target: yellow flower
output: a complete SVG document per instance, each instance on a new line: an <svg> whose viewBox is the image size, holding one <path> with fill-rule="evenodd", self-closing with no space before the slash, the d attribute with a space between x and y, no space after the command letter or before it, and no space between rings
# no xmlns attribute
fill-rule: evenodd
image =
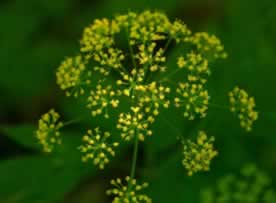
<svg viewBox="0 0 276 203"><path fill-rule="evenodd" d="M177 64L179 68L182 68L186 66L187 62L184 57L182 57L182 56L178 58Z"/></svg>
<svg viewBox="0 0 276 203"><path fill-rule="evenodd" d="M200 171L209 171L210 165L213 158L218 155L218 153L213 147L213 143L215 139L214 137L208 138L205 132L201 131L199 131L198 136L196 142L192 142L191 140L188 140L187 143L184 143L184 153L183 151L184 158L182 162L183 165L188 172L188 175L191 176L195 173L199 172Z"/></svg>
<svg viewBox="0 0 276 203"><path fill-rule="evenodd" d="M101 20L97 19L89 26L84 29L83 36L81 40L81 52L88 53L92 53L96 51L97 52L110 47L114 44L114 40L113 35L119 32L120 30L119 26L117 24L114 20L110 21L105 18Z"/></svg>
<svg viewBox="0 0 276 203"><path fill-rule="evenodd" d="M131 107L131 113L121 113L119 116L117 127L121 132L121 137L127 141L128 141L135 137L136 136L138 136L139 140L143 141L145 138L145 136L150 136L152 135L152 131L147 128L149 128L149 124L154 121L151 117L146 117L145 113L143 111L142 112L140 107Z"/></svg>
<svg viewBox="0 0 276 203"><path fill-rule="evenodd" d="M116 22L119 26L119 27L123 28L127 28L134 22L137 17L138 14L137 14L133 12L128 12L128 13L123 15L119 15L115 16L115 20Z"/></svg>
<svg viewBox="0 0 276 203"><path fill-rule="evenodd" d="M206 79L210 74L210 70L208 66L208 60L204 58L201 54L197 54L193 52L190 53L189 52L185 58L182 56L178 58L177 64L179 68L183 68L186 70L187 74L187 78L189 82L196 82L198 81L202 83L206 83L207 81L207 79Z"/></svg>
<svg viewBox="0 0 276 203"><path fill-rule="evenodd" d="M158 12L145 11L135 17L132 21L130 25L129 30L130 44L132 45L141 43L144 44L147 42L166 39L166 34L164 33L168 33L170 26L171 25L169 20L165 14Z"/></svg>
<svg viewBox="0 0 276 203"><path fill-rule="evenodd" d="M50 111L43 115L42 116L40 120L38 122L38 129L36 132L36 136L39 142L39 144L41 144L43 148L43 151L48 153L53 151L55 145L60 144L61 144L61 141L59 129L63 126L63 123L58 121L60 117L58 113L53 109L50 110Z"/></svg>
<svg viewBox="0 0 276 203"><path fill-rule="evenodd" d="M191 31L186 27L188 26L181 21L177 20L170 25L169 34L170 38L176 40L176 43L181 43L186 42L190 39Z"/></svg>
<svg viewBox="0 0 276 203"><path fill-rule="evenodd" d="M91 75L91 71L86 71L86 62L81 56L77 56L72 58L68 58L64 61L62 63L59 67L56 73L57 83L60 87L61 89L66 91L66 96L71 96L72 95L76 97L80 95L84 94L84 86L88 85L91 81L90 79Z"/></svg>
<svg viewBox="0 0 276 203"><path fill-rule="evenodd" d="M114 158L115 154L114 148L116 148L119 144L118 142L114 142L110 144L107 142L109 137L110 137L110 133L108 132L103 132L98 128L93 129L95 130L88 130L86 135L83 136L83 144L79 148L82 153L83 153L82 159L85 163L86 162L91 159L93 160L94 165L98 166L100 169L104 169L105 165L110 162L110 156Z"/></svg>
<svg viewBox="0 0 276 203"><path fill-rule="evenodd" d="M139 69L138 71L135 69L133 69L130 74L126 73L122 73L121 76L122 78L118 80L117 79L117 84L120 89L119 88L118 93L124 95L133 99L137 97L136 87L142 85L145 79L145 72L143 69Z"/></svg>
<svg viewBox="0 0 276 203"><path fill-rule="evenodd" d="M226 57L223 47L218 39L205 33L198 33L193 35L184 23L178 20L171 22L164 13L158 12L145 11L139 14L130 12L125 15L118 15L113 19L97 19L84 30L81 42L81 56L68 59L57 71L58 83L68 94L77 96L84 93L84 84L90 92L87 99L87 106L92 116L101 115L109 119L110 110L126 104L131 109L127 112L120 111L116 126L123 140L129 141L135 139L142 141L148 136L152 135L151 125L160 113L162 108L170 108L170 91L175 88L177 96L173 99L176 106L184 109L184 116L191 120L197 117L205 117L207 113L209 98L208 92L204 85L210 72L208 64L209 60ZM86 161L90 160L102 170L115 154L114 149L118 146L117 142L111 143L107 141L110 137L110 132L102 132L99 128L87 131L83 138L83 143L79 148L83 155L81 160ZM184 147L184 156L183 165L188 171L189 175L199 171L205 171L209 169L210 161L218 154L213 148L214 137L208 139L204 132L200 132L197 140L194 144L190 139ZM120 179L113 180L111 184L116 187L106 193L116 196L112 202L117 203L151 202L150 198L140 193L148 184L137 185L136 180L127 177L125 186ZM166 76L167 71L173 67L167 67L166 50L175 44L191 48L185 55L181 55L176 62L179 68ZM177 87L169 86L174 81L168 81L169 77L181 70L187 73ZM120 36L126 36L128 45L126 50L120 48ZM89 85L91 73L87 70L93 71L93 85Z"/></svg>
<svg viewBox="0 0 276 203"><path fill-rule="evenodd" d="M224 48L219 39L214 35L209 35L208 33L204 32L197 32L199 33L195 33L190 39L191 43L195 45L200 53L204 56L208 58L206 59L212 60L220 58L224 58L223 59L227 57L227 53L224 50Z"/></svg>
<svg viewBox="0 0 276 203"><path fill-rule="evenodd" d="M139 47L139 51L136 55L136 57L141 65L144 66L149 66L149 70L152 72L160 71L163 72L167 69L165 68L167 67L163 66L160 65L166 61L165 55L164 57L164 52L163 48L159 48L157 51L155 50L157 45L155 42L153 42L148 45L142 44Z"/></svg>
<svg viewBox="0 0 276 203"><path fill-rule="evenodd" d="M122 62L125 58L125 57L121 50L120 50L116 48L108 48L106 51L102 51L96 52L93 54L93 58L95 62L98 62L99 66L97 64L94 68L94 70L99 72L105 76L109 75L110 71L114 69L117 70L123 70L123 67Z"/></svg>
<svg viewBox="0 0 276 203"><path fill-rule="evenodd" d="M254 110L255 106L255 101L253 97L249 97L248 93L244 90L239 88L240 87L236 87L231 91L229 92L230 108L231 112L235 113L237 114L240 121L240 123L241 127L245 129L247 131L251 131L252 129L253 122L257 120L258 118L258 112Z"/></svg>
<svg viewBox="0 0 276 203"><path fill-rule="evenodd" d="M116 95L115 91L113 91L111 86L110 85L106 87L102 87L102 85L97 85L96 90L91 90L90 95L88 98L88 103L87 107L90 109L92 109L91 112L92 116L101 115L99 114L104 114L104 117L109 118L108 109L109 105L110 106L114 108L117 108L119 104L119 100L114 98Z"/></svg>
<svg viewBox="0 0 276 203"><path fill-rule="evenodd" d="M151 82L150 84L146 85L137 85L135 90L139 91L138 98L139 105L147 114L151 115L156 116L159 114L159 110L160 106L161 106L168 109L170 102L168 98L168 94L170 93L170 88L162 85L159 85L155 82Z"/></svg>
<svg viewBox="0 0 276 203"><path fill-rule="evenodd" d="M204 89L202 84L201 84L180 83L179 82L179 86L176 91L179 95L179 97L175 97L175 103L176 107L184 107L184 117L186 117L190 120L194 120L196 115L198 115L202 118L206 116L206 112L208 108L208 99L209 101L208 91Z"/></svg>
<svg viewBox="0 0 276 203"><path fill-rule="evenodd" d="M148 183L144 183L140 185L138 184L137 183L136 179L131 179L128 175L125 179L126 185L124 183L120 178L114 179L116 180L111 180L111 185L115 187L112 189L107 190L107 195L111 195L115 196L112 202L113 203L150 203L153 201L146 195L141 193L142 190L148 187Z"/></svg>

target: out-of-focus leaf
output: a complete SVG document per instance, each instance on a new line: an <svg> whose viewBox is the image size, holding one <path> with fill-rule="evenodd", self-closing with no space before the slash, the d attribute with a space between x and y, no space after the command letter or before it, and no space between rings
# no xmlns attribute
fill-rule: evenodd
<svg viewBox="0 0 276 203"><path fill-rule="evenodd" d="M63 133L63 145L58 146L58 150L56 153L47 155L43 154L24 157L18 157L18 158L0 162L0 172L1 176L0 187L1 188L0 195L0 202L10 203L14 202L27 203L34 203L43 202L47 203L56 201L62 199L66 193L70 191L80 182L81 178L89 174L92 175L95 171L92 164L83 164L80 159L81 155L77 148L81 142L81 136L80 132L74 133ZM21 144L28 147L37 148L37 144L33 138L34 127L26 125L14 128L2 128L7 135Z"/></svg>
<svg viewBox="0 0 276 203"><path fill-rule="evenodd" d="M77 162L68 160L69 157L63 159L61 158L47 157L40 155L42 156L27 157L14 160L2 161L0 165L1 180L0 185L1 189L0 196L0 201L7 203L17 202L24 203L32 203L43 202L47 203L56 201L62 199L65 193L73 189L87 171L87 167L83 166Z"/></svg>
<svg viewBox="0 0 276 203"><path fill-rule="evenodd" d="M35 137L35 130L36 128L32 125L25 124L27 125L7 126L2 126L0 127L0 131L6 136L7 136L18 143L26 147L36 149L40 149L40 147Z"/></svg>
<svg viewBox="0 0 276 203"><path fill-rule="evenodd" d="M184 169L181 164L181 157L180 153L175 155L169 157L171 158L162 161L155 174L151 179L149 189L149 195L153 198L153 202L163 203L172 202L197 202L197 197L196 195L201 188L197 188L198 178L194 177L187 177Z"/></svg>

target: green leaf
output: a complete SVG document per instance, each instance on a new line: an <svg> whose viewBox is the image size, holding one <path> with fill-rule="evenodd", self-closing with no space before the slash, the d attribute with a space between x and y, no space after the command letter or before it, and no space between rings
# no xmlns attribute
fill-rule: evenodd
<svg viewBox="0 0 276 203"><path fill-rule="evenodd" d="M187 177L184 169L181 164L181 154L177 154L172 156L168 159L163 161L160 165L156 171L155 175L151 179L149 189L149 196L153 197L153 202L163 203L174 202L198 202L196 195L201 188L197 188L197 184L199 179L195 177Z"/></svg>
<svg viewBox="0 0 276 203"><path fill-rule="evenodd" d="M40 149L40 147L35 137L35 129L36 129L33 125L25 124L26 125L10 126L0 126L0 130L4 135L8 137L25 147L31 148L34 149Z"/></svg>
<svg viewBox="0 0 276 203"><path fill-rule="evenodd" d="M83 164L81 161L81 154L77 148L81 142L81 136L79 132L65 132L63 135L63 144L58 147L58 152L51 154L43 154L30 156L20 157L13 159L0 162L0 174L2 175L0 183L0 202L11 203L13 202L28 203L46 202L44 203L54 202L63 198L65 194L73 189L80 181L82 177L95 174L95 170L92 164ZM1 127L4 133L19 143L27 147L38 149L38 146L34 137L33 134L35 128L31 125L22 125L24 126L8 127Z"/></svg>
<svg viewBox="0 0 276 203"><path fill-rule="evenodd" d="M23 203L52 202L63 199L65 193L72 190L80 181L81 177L87 173L89 168L82 165L77 162L55 157L46 157L41 155L39 156L35 156L25 157L18 159L3 161L0 164L0 172L2 176L0 184L1 191L0 192L0 201L7 203L18 202Z"/></svg>

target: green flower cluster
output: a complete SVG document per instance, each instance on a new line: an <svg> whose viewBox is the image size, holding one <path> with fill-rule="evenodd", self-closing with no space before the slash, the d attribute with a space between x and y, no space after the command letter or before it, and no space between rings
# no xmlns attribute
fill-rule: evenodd
<svg viewBox="0 0 276 203"><path fill-rule="evenodd" d="M276 203L276 192L273 188L271 184L271 179L262 171L258 169L255 165L249 164L242 168L240 175L228 175L219 179L216 185L212 187L204 189L201 193L201 203L234 203L238 202L249 203Z"/></svg>

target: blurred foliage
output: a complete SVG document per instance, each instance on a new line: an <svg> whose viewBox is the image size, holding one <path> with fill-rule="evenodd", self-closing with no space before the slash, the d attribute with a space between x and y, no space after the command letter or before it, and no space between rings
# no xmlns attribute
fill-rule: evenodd
<svg viewBox="0 0 276 203"><path fill-rule="evenodd" d="M81 126L76 126L66 134L65 141L57 154L46 156L40 152L33 134L38 117L51 107L55 107L69 120L83 114L84 110L79 102L72 100L66 101L55 85L55 69L66 55L73 55L77 52L82 29L96 18L108 17L131 10L138 11L152 9L165 11L172 19L178 18L186 22L193 31L208 31L217 35L221 38L229 55L228 59L214 65L209 88L213 101L223 105L227 104L227 93L236 84L248 90L250 94L255 96L260 116L252 133L247 134L240 129L238 122L229 112L219 109L210 109L208 118L200 121L186 122L178 110L164 111L154 126L154 136L148 140L140 150L138 166L138 176L150 182L149 193L155 203L172 202L199 202L198 197L200 190L229 171L238 170L245 162L253 162L270 173L275 185L276 155L276 105L276 95L273 89L276 85L275 79L276 69L275 57L276 53L276 3L272 0L254 1L222 0L164 0L160 1L146 0L133 1L125 0L84 1L70 0L6 0L0 2L0 21L1 25L0 38L0 65L1 69L0 78L1 103L0 108L0 202L6 203L73 202L83 203L90 202L111 202L103 195L111 179L118 175L123 176L128 175L130 167L131 149L126 148L105 173L96 171L92 165L82 165L77 147L81 136L87 127L96 126L99 122L103 125L112 126L112 123L104 123L100 120L90 119ZM187 177L181 165L181 150L175 136L192 136L197 129L204 129L211 135L216 136L216 147L221 152L213 164L210 173ZM170 52L170 57L176 57L177 50ZM172 68L177 64L169 64Z"/></svg>

